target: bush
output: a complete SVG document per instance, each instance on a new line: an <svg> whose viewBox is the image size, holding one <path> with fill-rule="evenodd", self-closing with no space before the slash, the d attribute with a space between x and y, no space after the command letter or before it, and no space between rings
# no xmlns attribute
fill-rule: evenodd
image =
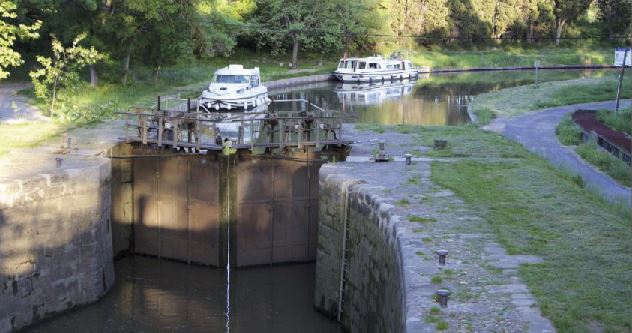
<svg viewBox="0 0 632 333"><path fill-rule="evenodd" d="M567 114L560 122L556 129L556 134L559 141L564 145L578 145L582 143L582 132L578 125L571 119L571 115Z"/></svg>

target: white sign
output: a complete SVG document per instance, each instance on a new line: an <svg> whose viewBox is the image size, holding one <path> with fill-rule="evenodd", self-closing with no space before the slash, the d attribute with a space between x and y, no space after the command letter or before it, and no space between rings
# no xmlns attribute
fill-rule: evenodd
<svg viewBox="0 0 632 333"><path fill-rule="evenodd" d="M617 66L622 66L624 55L627 51L627 54L625 62L625 66L632 66L632 49L630 48L615 48L615 52L614 65Z"/></svg>

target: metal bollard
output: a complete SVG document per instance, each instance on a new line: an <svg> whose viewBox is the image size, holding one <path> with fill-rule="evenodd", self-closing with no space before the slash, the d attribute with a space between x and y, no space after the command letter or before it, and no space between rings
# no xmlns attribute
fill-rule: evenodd
<svg viewBox="0 0 632 333"><path fill-rule="evenodd" d="M444 249L436 251L436 252L439 257L439 264L441 265L445 265L446 263L446 256L448 255L448 251Z"/></svg>
<svg viewBox="0 0 632 333"><path fill-rule="evenodd" d="M406 160L406 165L411 165L412 163L412 154L408 153L407 153L404 155Z"/></svg>
<svg viewBox="0 0 632 333"><path fill-rule="evenodd" d="M437 297L437 301L440 305L440 306L444 308L448 306L448 299L450 292L449 290L445 289L439 289L436 293Z"/></svg>
<svg viewBox="0 0 632 333"><path fill-rule="evenodd" d="M55 157L56 165L57 168L61 168L62 162L62 158L58 157L56 159Z"/></svg>

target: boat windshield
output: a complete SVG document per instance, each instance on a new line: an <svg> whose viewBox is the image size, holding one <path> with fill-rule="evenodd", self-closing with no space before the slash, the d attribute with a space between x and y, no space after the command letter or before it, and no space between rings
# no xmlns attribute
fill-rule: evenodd
<svg viewBox="0 0 632 333"><path fill-rule="evenodd" d="M250 81L250 77L246 75L217 75L216 80L217 83L249 83Z"/></svg>

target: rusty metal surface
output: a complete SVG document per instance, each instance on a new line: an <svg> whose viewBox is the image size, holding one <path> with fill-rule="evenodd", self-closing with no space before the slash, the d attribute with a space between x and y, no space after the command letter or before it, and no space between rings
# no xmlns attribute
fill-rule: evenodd
<svg viewBox="0 0 632 333"><path fill-rule="evenodd" d="M159 159L158 207L159 219L159 256L163 256L174 259L188 261L188 246L189 226L187 206L188 204L188 173L187 158L179 156L175 157L167 157Z"/></svg>
<svg viewBox="0 0 632 333"><path fill-rule="evenodd" d="M240 159L237 163L206 155L191 155L187 156L165 156L133 159L135 223L135 252L208 265L221 266L225 263L227 240L224 234L227 230L221 226L229 221L231 230L231 263L236 266L243 266L314 260L316 249L318 209L318 164L308 165L308 161L248 157ZM230 177L232 184L221 181L220 177Z"/></svg>

